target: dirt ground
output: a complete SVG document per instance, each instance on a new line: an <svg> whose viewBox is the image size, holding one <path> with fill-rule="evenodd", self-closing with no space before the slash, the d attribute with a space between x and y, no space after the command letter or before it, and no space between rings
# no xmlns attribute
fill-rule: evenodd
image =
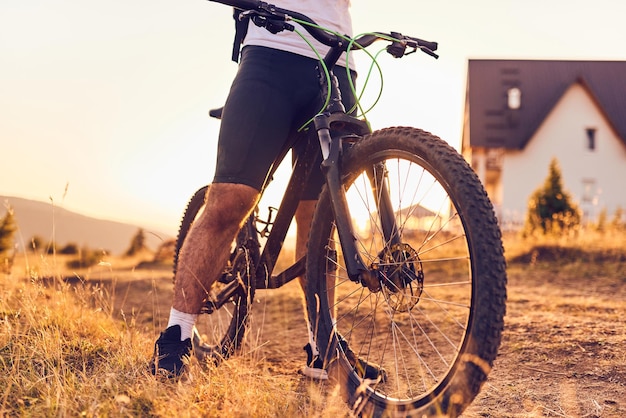
<svg viewBox="0 0 626 418"><path fill-rule="evenodd" d="M470 417L488 416L499 417L626 417L626 277L597 277L581 278L562 273L557 269L536 269L515 265L509 271L508 301L504 335L499 354L489 379L482 392L464 415Z"/></svg>
<svg viewBox="0 0 626 418"><path fill-rule="evenodd" d="M615 274L594 275L592 267L581 270L513 264L509 266L508 302L505 329L499 354L488 381L477 398L463 416L472 417L626 417L626 278L623 267L618 266ZM306 392L306 386L297 382L304 379L298 372L306 357L302 347L307 341L298 283L291 283L278 290L257 292L253 314L254 323L248 336L258 348L258 365ZM171 277L167 270L132 273L131 278L116 279L111 294L113 312L124 312L127 320L131 315L135 325L157 335L166 323L171 294Z"/></svg>

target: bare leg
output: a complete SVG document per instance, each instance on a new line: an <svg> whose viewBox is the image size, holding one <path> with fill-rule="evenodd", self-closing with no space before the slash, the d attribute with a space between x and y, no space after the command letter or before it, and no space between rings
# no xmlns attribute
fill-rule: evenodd
<svg viewBox="0 0 626 418"><path fill-rule="evenodd" d="M313 200L308 200L300 202L296 211L295 216L297 227L295 255L296 260L300 259L302 256L306 255L308 237L315 208L317 201ZM302 276L298 278L303 291L305 290L306 280L306 276Z"/></svg>
<svg viewBox="0 0 626 418"><path fill-rule="evenodd" d="M295 256L297 260L306 254L308 238L317 201L313 200L309 200L300 202L295 215L297 225L296 246ZM335 279L333 275L326 275L329 304L332 307L334 303L334 293ZM309 341L314 354L317 354L317 347L314 340L314 333L313 324L309 323L308 315L306 315L306 305L305 308L305 316L307 320L309 335ZM299 282L305 295L306 295L306 276L299 276Z"/></svg>
<svg viewBox="0 0 626 418"><path fill-rule="evenodd" d="M212 284L216 281L226 262L229 254L230 244L256 204L259 195L257 190L246 185L217 183L210 186L207 195L207 202L204 211L194 223L182 247L174 287L173 308L181 312L192 314L199 313L203 302Z"/></svg>
<svg viewBox="0 0 626 418"><path fill-rule="evenodd" d="M183 244L181 251L175 280L173 301L167 328L156 341L154 353L150 366L153 375L162 374L168 377L179 377L184 371L192 349L191 337L196 319L201 310L202 304L212 285L217 279L227 260L231 243L244 221L251 212L258 199L258 191L248 186L233 184L212 184L207 193L205 209L194 222Z"/></svg>

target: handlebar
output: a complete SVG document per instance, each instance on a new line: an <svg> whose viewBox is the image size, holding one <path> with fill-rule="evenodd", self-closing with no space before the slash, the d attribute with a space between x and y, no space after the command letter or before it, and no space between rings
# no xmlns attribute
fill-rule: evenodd
<svg viewBox="0 0 626 418"><path fill-rule="evenodd" d="M249 10L256 9L262 1L256 0L209 0L209 1L223 4L242 10Z"/></svg>
<svg viewBox="0 0 626 418"><path fill-rule="evenodd" d="M313 25L303 25L306 31L315 39L321 43L342 52L346 51L350 46L350 42L344 38L325 31L317 27L316 23L306 15L293 11L279 8L266 2L258 0L210 0L208 1L224 4L242 11L244 16L249 16L258 26L262 26L274 34L283 30L291 30L295 28L287 22L294 19L306 22ZM371 34L367 34L353 40L352 47L358 49L365 48L378 40L389 40L393 43L387 47L387 51L394 57L399 58L419 50L437 59L439 57L435 52L438 47L437 42L432 42L408 36L395 32L388 34L376 32ZM406 52L407 47L412 49Z"/></svg>

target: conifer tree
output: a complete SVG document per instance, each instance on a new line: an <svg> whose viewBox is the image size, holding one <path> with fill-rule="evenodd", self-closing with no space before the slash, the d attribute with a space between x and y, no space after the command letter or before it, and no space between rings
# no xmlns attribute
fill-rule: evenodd
<svg viewBox="0 0 626 418"><path fill-rule="evenodd" d="M132 256L137 254L146 249L145 242L145 235L144 230L140 228L137 232L133 237L129 247L125 254L127 256Z"/></svg>
<svg viewBox="0 0 626 418"><path fill-rule="evenodd" d="M15 244L14 241L14 234L17 229L17 225L15 219L14 213L12 207L7 207L7 211L4 217L0 218L0 255L2 255L13 249Z"/></svg>
<svg viewBox="0 0 626 418"><path fill-rule="evenodd" d="M538 231L544 234L566 232L576 228L580 225L581 219L580 210L574 202L568 192L564 189L561 170L557 160L553 158L550 163L548 176L543 185L533 192L529 200L525 228L525 232L531 234Z"/></svg>

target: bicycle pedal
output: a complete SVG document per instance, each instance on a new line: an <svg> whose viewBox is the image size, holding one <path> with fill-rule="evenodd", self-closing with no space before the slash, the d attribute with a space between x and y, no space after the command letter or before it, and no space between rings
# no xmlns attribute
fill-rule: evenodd
<svg viewBox="0 0 626 418"><path fill-rule="evenodd" d="M211 314L217 310L218 308L215 302L214 302L210 300L205 300L201 309L200 313L203 314Z"/></svg>

